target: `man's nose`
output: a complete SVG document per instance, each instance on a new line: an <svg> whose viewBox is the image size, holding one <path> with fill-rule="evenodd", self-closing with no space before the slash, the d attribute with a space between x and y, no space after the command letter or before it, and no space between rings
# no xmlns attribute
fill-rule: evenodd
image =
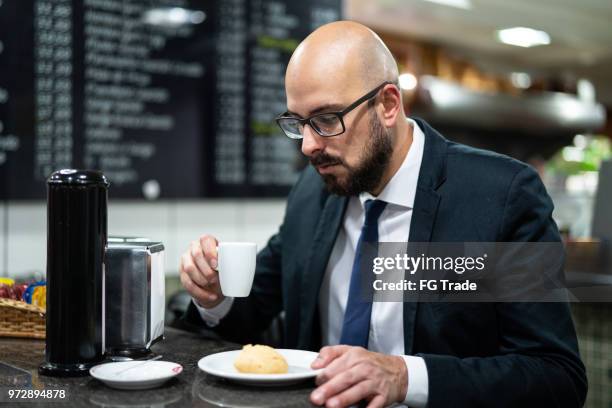
<svg viewBox="0 0 612 408"><path fill-rule="evenodd" d="M323 137L316 133L309 124L306 124L303 129L302 148L301 146L302 153L308 157L311 157L319 151L323 150L324 144Z"/></svg>

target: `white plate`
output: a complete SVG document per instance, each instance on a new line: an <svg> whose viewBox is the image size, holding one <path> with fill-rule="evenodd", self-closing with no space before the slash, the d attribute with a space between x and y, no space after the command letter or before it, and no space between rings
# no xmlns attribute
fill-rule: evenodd
<svg viewBox="0 0 612 408"><path fill-rule="evenodd" d="M180 364L166 361L149 361L145 363L142 361L131 361L127 362L117 362L102 364L95 366L90 369L90 375L95 378L103 382L110 387L121 389L136 390L152 388L159 386L171 378L176 376L182 372L183 368Z"/></svg>
<svg viewBox="0 0 612 408"><path fill-rule="evenodd" d="M315 377L321 370L314 370L309 367L319 353L301 350L289 349L276 349L286 360L288 364L288 373L282 374L256 374L242 373L236 370L234 366L234 362L241 350L223 352L209 355L199 360L198 367L205 372L212 375L248 385L268 386L287 385L297 383L307 379Z"/></svg>

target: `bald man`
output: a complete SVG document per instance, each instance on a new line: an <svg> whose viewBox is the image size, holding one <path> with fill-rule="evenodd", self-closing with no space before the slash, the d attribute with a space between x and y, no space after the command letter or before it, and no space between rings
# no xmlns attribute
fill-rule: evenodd
<svg viewBox="0 0 612 408"><path fill-rule="evenodd" d="M449 303L367 302L357 298L359 268L354 267L365 254L361 242L559 242L559 233L551 217L553 205L535 171L521 162L500 155L449 142L422 120L406 118L402 104L397 67L386 45L370 29L352 22L335 22L317 29L298 46L289 62L285 80L288 110L276 119L286 136L301 141L301 151L311 160L289 195L284 222L259 255L252 292L248 298L224 298L218 285L216 239L208 234L193 242L181 259L180 281L194 299L185 316L188 321L205 324L229 340L254 343L278 313L285 312L284 346L319 351L312 368L323 368L311 397L312 404L342 408L365 400L371 408L398 402L417 407L504 407L531 406L579 407L584 403L587 384L567 303Z"/></svg>

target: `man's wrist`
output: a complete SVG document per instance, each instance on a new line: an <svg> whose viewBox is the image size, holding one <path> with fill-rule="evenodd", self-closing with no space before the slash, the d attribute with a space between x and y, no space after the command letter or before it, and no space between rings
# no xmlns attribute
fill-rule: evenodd
<svg viewBox="0 0 612 408"><path fill-rule="evenodd" d="M220 305L225 299L225 297L221 297L217 300L214 302L210 304L204 304L199 300L194 297L192 297L193 301L194 301L195 305L201 308L208 309L208 310L213 309Z"/></svg>
<svg viewBox="0 0 612 408"><path fill-rule="evenodd" d="M209 309L202 307L196 299L192 298L192 300L202 319L209 327L214 327L219 324L220 320L226 316L231 308L233 304L233 297L225 297L219 304L214 307Z"/></svg>
<svg viewBox="0 0 612 408"><path fill-rule="evenodd" d="M403 403L405 399L407 394L408 386L408 376L409 376L406 364L404 358L400 356L393 356L394 360L395 360L398 371L397 377L398 381L398 394L395 399L395 402Z"/></svg>

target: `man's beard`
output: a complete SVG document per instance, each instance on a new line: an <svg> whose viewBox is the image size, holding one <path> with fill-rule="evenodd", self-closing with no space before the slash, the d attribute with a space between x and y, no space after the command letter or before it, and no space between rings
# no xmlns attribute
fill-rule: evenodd
<svg viewBox="0 0 612 408"><path fill-rule="evenodd" d="M345 182L340 182L336 175L328 174L321 175L328 191L334 194L345 196L351 196L366 192L374 191L379 185L385 172L389 165L393 149L392 139L390 131L384 127L373 109L371 109L369 114L370 122L370 136L368 141L361 154L361 159L359 163L356 167L350 167L339 157L334 157L324 153L318 155L311 158L310 161L313 166L336 164L343 166L349 171Z"/></svg>

